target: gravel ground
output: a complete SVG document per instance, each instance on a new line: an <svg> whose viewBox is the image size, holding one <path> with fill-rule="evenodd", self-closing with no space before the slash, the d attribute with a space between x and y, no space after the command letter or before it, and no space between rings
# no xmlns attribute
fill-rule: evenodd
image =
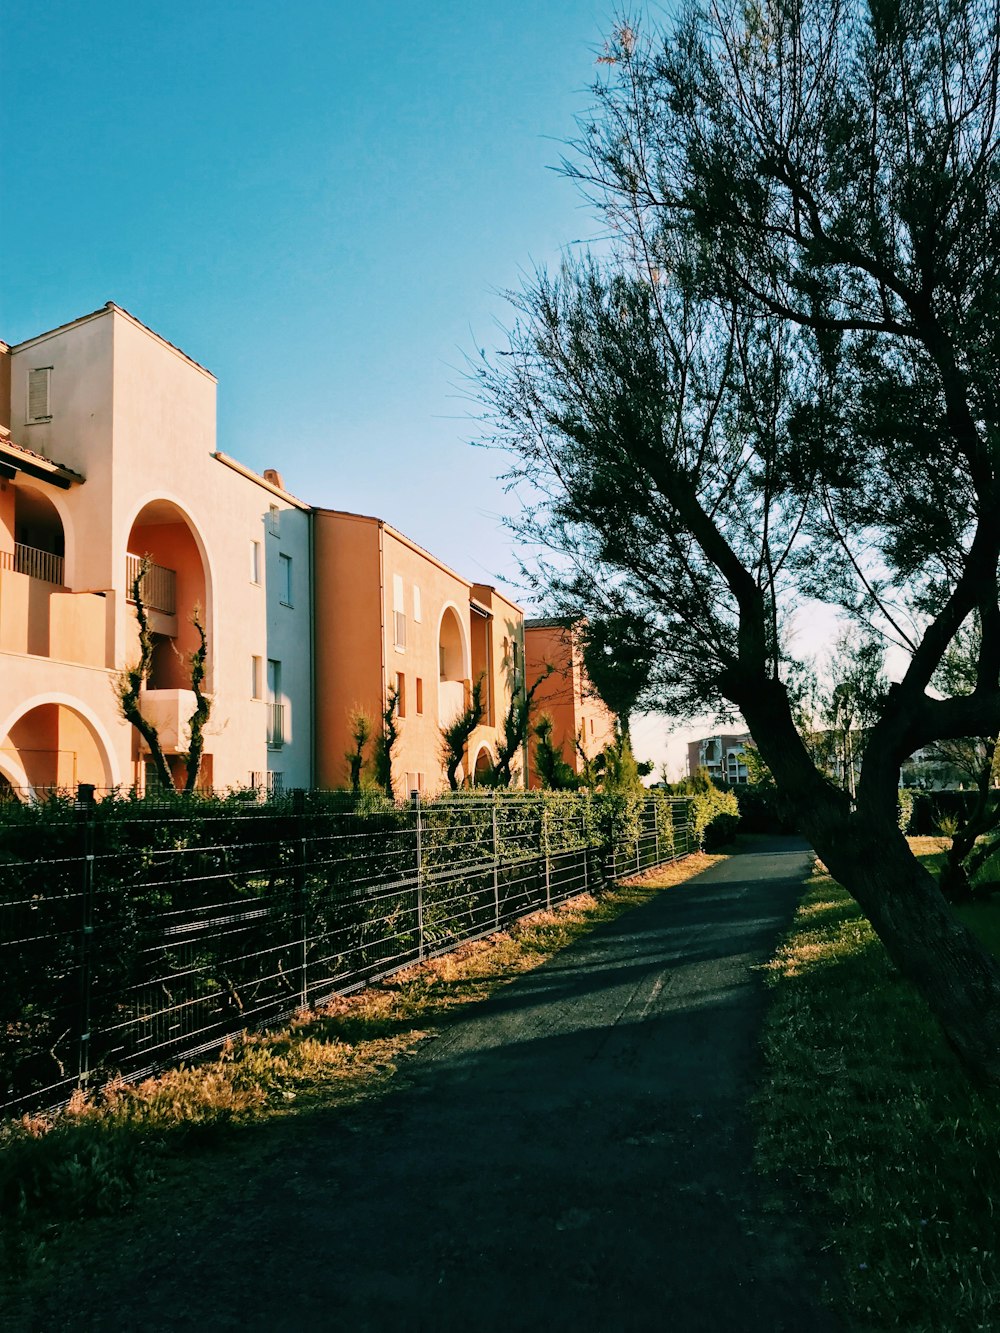
<svg viewBox="0 0 1000 1333"><path fill-rule="evenodd" d="M803 843L775 838L727 861L610 923L460 1017L441 1037L416 1049L387 1095L362 1107L300 1116L246 1133L193 1180L182 1215L149 1201L128 1217L101 1223L24 1316L0 1322L10 1329L468 1330L677 1330L685 1332L828 1330L837 1327L821 1306L809 1235L792 1200L784 1213L764 1212L751 1166L752 1132L746 1107L756 1071L763 992L755 967L768 958L794 907L810 859Z"/></svg>

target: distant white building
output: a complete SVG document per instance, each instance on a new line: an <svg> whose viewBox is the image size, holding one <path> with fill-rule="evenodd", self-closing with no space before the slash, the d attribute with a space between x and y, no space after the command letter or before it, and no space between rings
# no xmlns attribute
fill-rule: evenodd
<svg viewBox="0 0 1000 1333"><path fill-rule="evenodd" d="M688 776L693 776L699 768L706 770L714 783L724 782L731 785L748 782L748 770L742 755L748 745L752 743L750 734L745 732L737 734L729 733L717 735L690 742L688 746L687 766Z"/></svg>

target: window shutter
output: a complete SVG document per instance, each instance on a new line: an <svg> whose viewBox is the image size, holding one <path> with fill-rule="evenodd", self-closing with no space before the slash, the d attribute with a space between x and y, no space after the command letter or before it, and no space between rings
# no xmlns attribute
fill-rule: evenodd
<svg viewBox="0 0 1000 1333"><path fill-rule="evenodd" d="M29 370L28 377L28 421L45 420L51 416L50 405L50 393L51 367L43 367Z"/></svg>

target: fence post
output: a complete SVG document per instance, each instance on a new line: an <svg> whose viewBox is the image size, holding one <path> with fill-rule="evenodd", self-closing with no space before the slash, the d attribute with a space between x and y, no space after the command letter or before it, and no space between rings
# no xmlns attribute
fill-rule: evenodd
<svg viewBox="0 0 1000 1333"><path fill-rule="evenodd" d="M418 934L418 957L421 961L424 957L423 885L422 854L422 810L419 790L413 790L412 798L416 822L416 878L417 900Z"/></svg>
<svg viewBox="0 0 1000 1333"><path fill-rule="evenodd" d="M94 784L78 784L75 809L82 829L82 898L80 956L80 1011L77 1070L78 1084L85 1089L90 1076L91 1044L91 1011L93 926L95 875L95 852L96 830Z"/></svg>
<svg viewBox="0 0 1000 1333"><path fill-rule="evenodd" d="M545 870L546 911L551 909L551 873L548 830L548 808L543 805L542 816L542 836Z"/></svg>
<svg viewBox="0 0 1000 1333"><path fill-rule="evenodd" d="M305 805L305 790L295 787L292 791L293 842L294 856L294 888L297 916L300 954L299 965L299 1003L301 1010L308 1007L308 921L306 881L307 849L304 833Z"/></svg>
<svg viewBox="0 0 1000 1333"><path fill-rule="evenodd" d="M492 828L493 850L493 886L496 930L500 925L499 870L499 840L496 797L492 801Z"/></svg>
<svg viewBox="0 0 1000 1333"><path fill-rule="evenodd" d="M581 839L583 846L583 889L585 893L589 891L589 852L590 848L589 837L589 821L587 817L589 810L590 797L589 792L584 798L588 805L580 807L581 826Z"/></svg>

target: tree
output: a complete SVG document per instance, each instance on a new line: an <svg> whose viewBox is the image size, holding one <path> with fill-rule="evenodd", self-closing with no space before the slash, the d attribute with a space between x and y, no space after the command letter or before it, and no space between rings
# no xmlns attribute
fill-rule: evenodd
<svg viewBox="0 0 1000 1333"><path fill-rule="evenodd" d="M348 725L352 746L345 754L345 759L348 765L352 792L356 795L360 794L362 770L364 765L365 751L372 734L373 727L372 720L368 713L359 707L355 707L348 713Z"/></svg>
<svg viewBox="0 0 1000 1333"><path fill-rule="evenodd" d="M514 683L507 712L504 719L502 739L498 740L490 776L491 786L506 788L510 786L514 776L512 766L515 758L524 744L529 730L532 707L537 690L553 671L552 665L547 665L545 670L527 691L521 691Z"/></svg>
<svg viewBox="0 0 1000 1333"><path fill-rule="evenodd" d="M598 208L610 240L601 250L527 283L504 356L479 369L492 442L514 454L510 481L538 496L520 526L540 542L539 572L560 604L596 617L624 603L648 619L654 662L650 698L672 714L741 713L776 784L825 863L859 902L898 968L917 985L969 1070L1000 1085L1000 967L952 912L896 826L900 762L917 748L943 739L1000 732L1000 609L998 605L1000 413L995 379L1000 350L1000 145L997 129L1000 28L995 0L950 4L848 0L721 0L646 38L623 26L609 43L593 114L565 166ZM806 598L837 606L848 622L897 645L903 664L875 710L853 800L818 770L797 730L790 692L794 615ZM972 692L937 698L928 687L951 642L975 612L983 624Z"/></svg>
<svg viewBox="0 0 1000 1333"><path fill-rule="evenodd" d="M563 759L561 749L553 742L553 720L547 714L543 714L533 729L536 740L534 752L534 763L535 771L542 788L556 790L577 790L579 783L576 774L571 766Z"/></svg>
<svg viewBox="0 0 1000 1333"><path fill-rule="evenodd" d="M131 586L131 599L134 605L138 627L139 657L137 662L116 674L114 687L122 717L136 728L148 748L160 786L173 791L175 783L156 728L142 713L142 690L147 687L153 671L156 637L150 627L142 592L143 580L152 563L152 558L145 554L136 569ZM185 763L184 791L190 793L196 789L204 750L204 734L211 712L211 702L202 692L207 660L207 637L199 608L196 604L190 619L198 637L198 645L188 658L190 686L195 698L195 708L188 722L188 749L180 754Z"/></svg>
<svg viewBox="0 0 1000 1333"><path fill-rule="evenodd" d="M972 807L955 832L940 877L942 891L953 901L967 900L973 896L973 878L1000 849L1000 797L994 788L1000 779L1000 734L942 739L930 747L931 753L961 773L975 794ZM980 657L982 630L975 614L953 639L935 676L935 683L945 694L966 695L975 690L977 664Z"/></svg>
<svg viewBox="0 0 1000 1333"><path fill-rule="evenodd" d="M603 702L616 717L623 732L629 734L631 717L647 690L652 662L652 642L646 618L627 605L617 613L587 621L582 628L584 666L588 677Z"/></svg>
<svg viewBox="0 0 1000 1333"><path fill-rule="evenodd" d="M483 707L482 698L485 676L481 674L472 685L469 704L448 726L441 728L442 746L442 756L445 763L447 779L451 790L458 790L457 770L465 758L468 741L475 728L480 725L483 715Z"/></svg>
<svg viewBox="0 0 1000 1333"><path fill-rule="evenodd" d="M399 699L397 687L393 684L388 687L385 706L381 718L382 727L376 738L373 759L376 782L390 800L394 800L393 777L393 752L400 736Z"/></svg>

